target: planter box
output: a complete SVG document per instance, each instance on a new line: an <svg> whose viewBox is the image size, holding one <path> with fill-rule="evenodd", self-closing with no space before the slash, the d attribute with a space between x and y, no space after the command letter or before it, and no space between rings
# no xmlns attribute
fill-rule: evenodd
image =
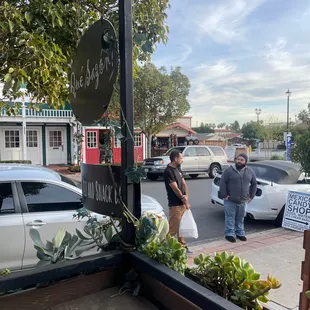
<svg viewBox="0 0 310 310"><path fill-rule="evenodd" d="M0 309L11 310L21 309L20 310L69 309L68 302L73 301L72 305L80 304L78 298L94 294L117 286L121 287L125 281L124 276L132 267L139 275L139 280L141 284L141 296L146 298L153 306L146 307L146 301L136 299L141 305L135 309L154 309L169 310L178 309L196 310L200 309L221 310L240 310L240 308L182 275L138 252L125 253L114 251L72 261L68 261L31 270L16 273L0 278L0 292L22 289L22 291L0 297ZM87 310L84 298L83 309ZM100 293L101 298L105 292Z"/></svg>

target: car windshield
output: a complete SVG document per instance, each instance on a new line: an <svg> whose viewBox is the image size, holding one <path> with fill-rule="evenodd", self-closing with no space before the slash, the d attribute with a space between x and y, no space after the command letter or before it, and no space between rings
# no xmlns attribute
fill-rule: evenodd
<svg viewBox="0 0 310 310"><path fill-rule="evenodd" d="M170 156L168 155L170 155L172 151L178 151L182 153L184 151L185 147L176 147L169 149L164 155Z"/></svg>
<svg viewBox="0 0 310 310"><path fill-rule="evenodd" d="M59 173L61 180L62 181L73 186L80 188L81 187L77 184L80 182L75 182L69 178L61 174L60 175Z"/></svg>
<svg viewBox="0 0 310 310"><path fill-rule="evenodd" d="M256 177L261 179L280 184L296 184L298 179L298 176L296 179L296 171L293 171L281 169L277 167L265 166L261 165L249 164L249 167L255 171Z"/></svg>

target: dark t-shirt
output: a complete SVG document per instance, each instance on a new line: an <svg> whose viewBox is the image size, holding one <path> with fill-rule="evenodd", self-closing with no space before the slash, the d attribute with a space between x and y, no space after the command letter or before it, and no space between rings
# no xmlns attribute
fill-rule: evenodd
<svg viewBox="0 0 310 310"><path fill-rule="evenodd" d="M169 207L174 206L178 206L183 205L183 204L180 198L176 195L172 189L169 184L173 182L176 182L178 187L183 194L185 194L185 191L183 183L183 174L180 168L175 168L169 165L165 168L164 175L163 175L167 192L168 202Z"/></svg>

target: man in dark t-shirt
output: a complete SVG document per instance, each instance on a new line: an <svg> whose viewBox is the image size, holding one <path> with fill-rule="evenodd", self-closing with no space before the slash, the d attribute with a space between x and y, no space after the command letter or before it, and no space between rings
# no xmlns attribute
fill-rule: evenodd
<svg viewBox="0 0 310 310"><path fill-rule="evenodd" d="M169 209L169 232L171 236L176 236L181 244L186 247L188 254L190 252L183 237L179 235L179 228L182 217L186 209L190 208L188 201L188 188L180 168L183 160L183 155L178 151L172 151L170 155L170 164L168 164L164 172L164 178L168 201Z"/></svg>

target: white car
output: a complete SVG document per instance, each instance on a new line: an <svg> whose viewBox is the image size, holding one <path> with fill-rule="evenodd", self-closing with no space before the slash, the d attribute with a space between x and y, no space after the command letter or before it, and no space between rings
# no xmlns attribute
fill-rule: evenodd
<svg viewBox="0 0 310 310"><path fill-rule="evenodd" d="M43 243L47 240L51 241L60 228L65 228L70 234L75 233L76 228L82 231L85 224L72 218L77 209L83 207L82 202L82 191L73 181L64 176L44 167L28 165L0 164L0 270L7 268L11 270L16 270L29 268L35 266L38 262L33 242L29 234L30 227L39 230ZM162 206L153 198L142 194L142 211L152 211L162 216L165 216Z"/></svg>
<svg viewBox="0 0 310 310"><path fill-rule="evenodd" d="M248 204L246 213L248 217L257 220L275 220L277 226L282 226L283 215L288 191L310 192L310 185L306 182L310 181L300 170L300 166L289 162L277 160L267 160L248 163L249 167L254 170L257 178L257 190L256 195L250 204ZM219 192L219 187L221 174L218 174L213 180L212 184L211 203L223 206L223 201L220 197Z"/></svg>

